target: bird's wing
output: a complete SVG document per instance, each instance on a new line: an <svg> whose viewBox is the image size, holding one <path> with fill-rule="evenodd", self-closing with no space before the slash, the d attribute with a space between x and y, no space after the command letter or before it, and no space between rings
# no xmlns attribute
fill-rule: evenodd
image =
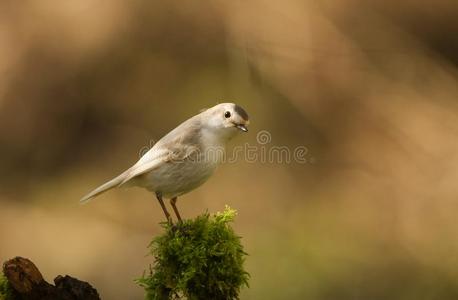
<svg viewBox="0 0 458 300"><path fill-rule="evenodd" d="M121 185L135 177L154 170L167 163L174 162L179 162L187 159L194 155L199 151L200 147L199 141L200 141L198 124L195 122L184 123L171 132L158 142L133 166L125 173L127 173Z"/></svg>
<svg viewBox="0 0 458 300"><path fill-rule="evenodd" d="M133 178L140 175L153 170L159 167L163 164L167 162L167 158L168 154L164 151L163 153L156 153L158 154L153 153L146 159L142 159L129 169L126 173L127 173L120 185L122 185Z"/></svg>

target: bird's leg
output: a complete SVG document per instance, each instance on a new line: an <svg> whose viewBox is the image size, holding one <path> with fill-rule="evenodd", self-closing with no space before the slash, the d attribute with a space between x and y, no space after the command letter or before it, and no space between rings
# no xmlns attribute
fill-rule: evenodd
<svg viewBox="0 0 458 300"><path fill-rule="evenodd" d="M170 200L170 202L172 207L173 207L175 214L176 215L178 220L181 221L182 221L181 217L178 210L176 206L177 198L178 197L175 197Z"/></svg>
<svg viewBox="0 0 458 300"><path fill-rule="evenodd" d="M157 192L156 191L156 195L157 199L159 202L167 219L168 222L171 223L172 223L172 220L170 215L166 208L166 207L163 201L161 193Z"/></svg>

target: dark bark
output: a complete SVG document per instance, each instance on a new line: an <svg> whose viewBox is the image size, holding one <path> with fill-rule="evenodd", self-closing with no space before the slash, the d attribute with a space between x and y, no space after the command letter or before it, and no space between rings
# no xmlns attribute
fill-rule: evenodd
<svg viewBox="0 0 458 300"><path fill-rule="evenodd" d="M42 275L36 266L28 259L20 257L16 257L4 263L3 270L4 274L8 280L10 286L13 290L13 300L20 300L24 299L31 300L101 300L96 290L88 283L69 276L57 276L54 280L55 285L50 284L44 280Z"/></svg>

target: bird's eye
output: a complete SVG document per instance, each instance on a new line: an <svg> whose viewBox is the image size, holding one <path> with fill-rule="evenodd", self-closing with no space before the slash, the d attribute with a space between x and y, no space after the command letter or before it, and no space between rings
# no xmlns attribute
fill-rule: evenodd
<svg viewBox="0 0 458 300"><path fill-rule="evenodd" d="M227 118L230 118L231 117L231 113L228 111L226 111L224 115L226 119Z"/></svg>

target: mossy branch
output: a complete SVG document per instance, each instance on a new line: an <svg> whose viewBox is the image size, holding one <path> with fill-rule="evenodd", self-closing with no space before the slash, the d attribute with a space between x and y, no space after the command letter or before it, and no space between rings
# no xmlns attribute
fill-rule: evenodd
<svg viewBox="0 0 458 300"><path fill-rule="evenodd" d="M230 224L236 216L236 211L226 206L225 211L211 215L206 213L192 220L186 220L174 225L163 222L164 234L154 238L149 246L150 252L155 260L149 271L136 281L146 290L146 300L176 299L238 299L240 290L244 286L248 286L249 274L244 270L243 265L246 255L240 241L240 237L235 234Z"/></svg>
<svg viewBox="0 0 458 300"><path fill-rule="evenodd" d="M0 272L0 300L8 300L12 298L12 291L7 279L4 275L3 272Z"/></svg>

